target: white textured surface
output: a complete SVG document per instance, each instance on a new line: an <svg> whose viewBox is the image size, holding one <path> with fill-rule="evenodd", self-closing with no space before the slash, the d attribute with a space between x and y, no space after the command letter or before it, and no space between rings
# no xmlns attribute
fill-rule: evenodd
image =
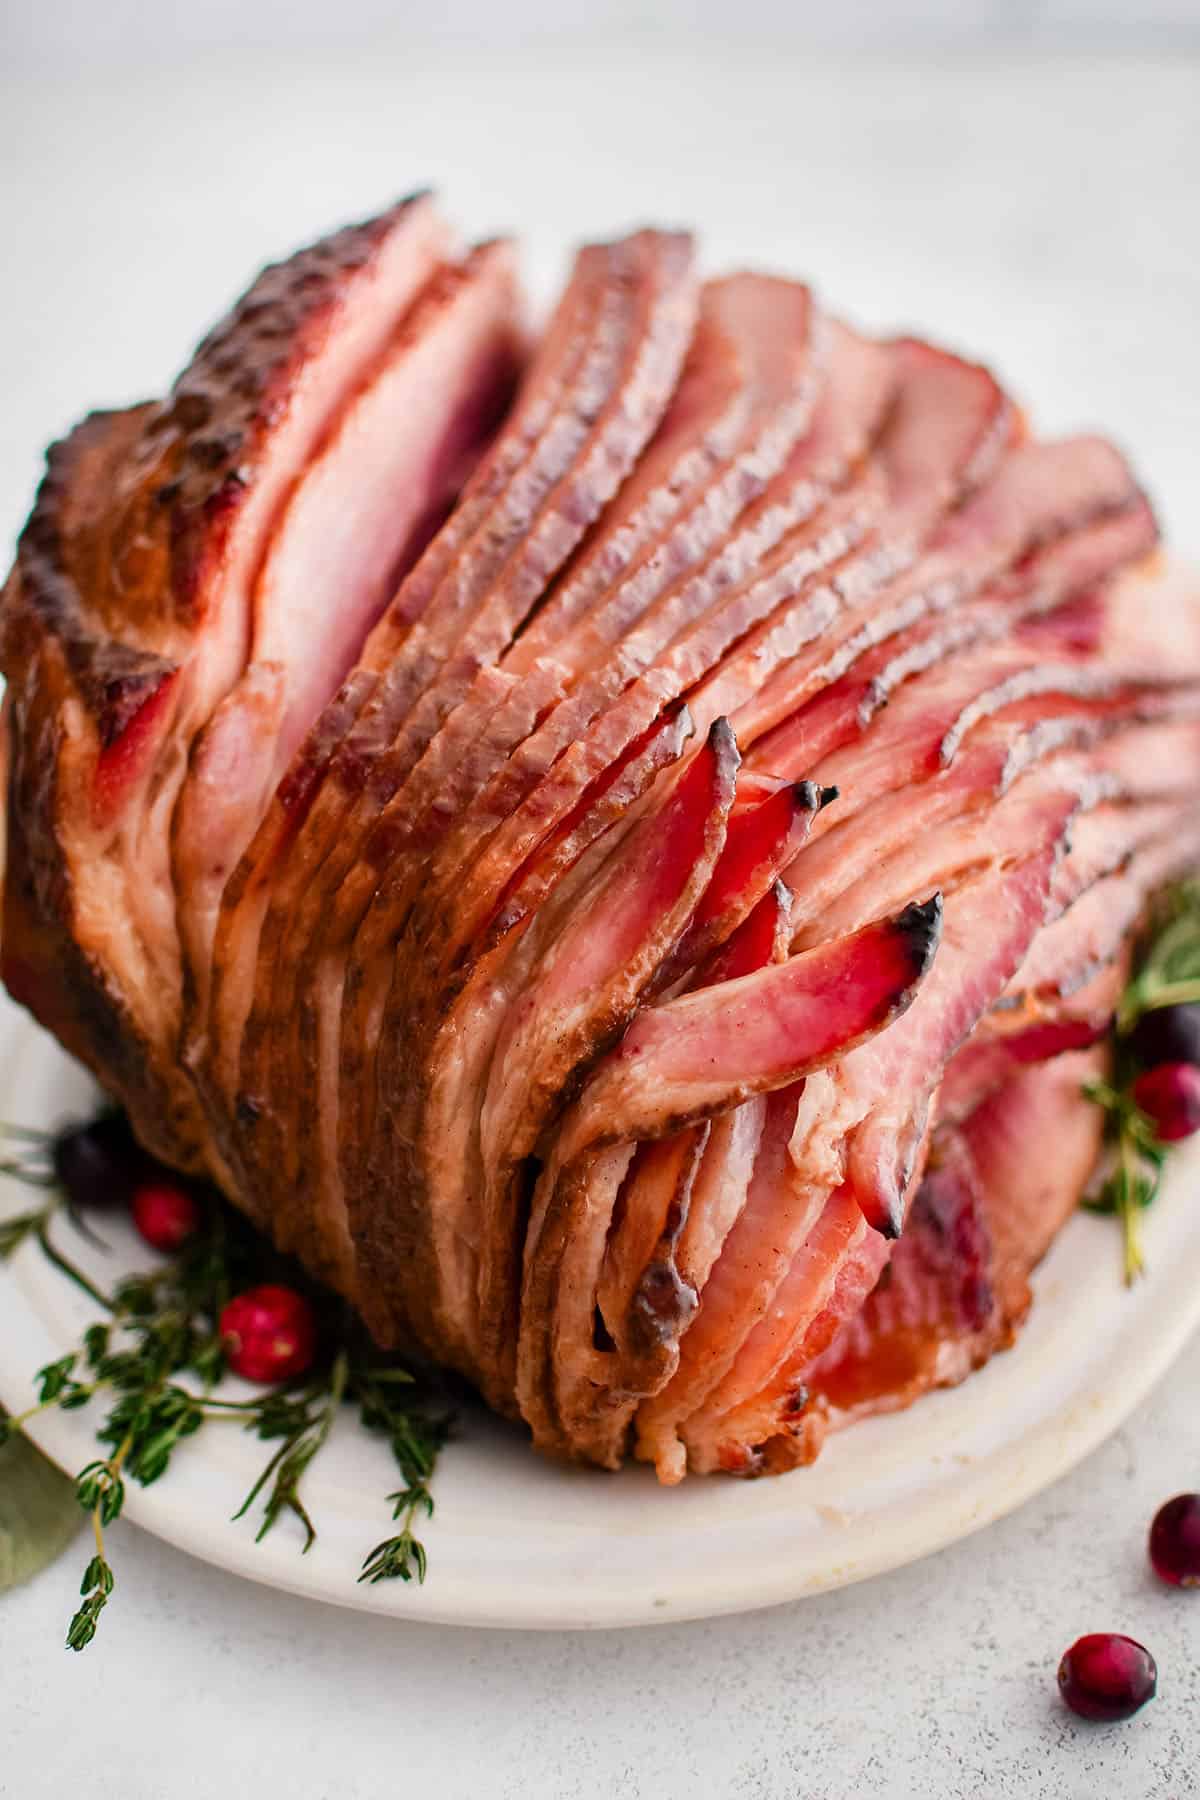
<svg viewBox="0 0 1200 1800"><path fill-rule="evenodd" d="M82 408L153 390L262 254L425 179L441 185L468 227L530 220L532 261L541 279L559 267L565 242L643 214L697 221L715 262L750 257L814 274L829 294L871 323L920 322L996 359L1050 428L1108 421L1135 452L1179 542L1200 553L1196 496L1200 289L1194 183L1200 172L1200 75L1194 61L823 65L744 49L717 57L641 50L479 67L389 52L360 63L217 59L186 74L0 82L0 222L5 250L0 536L17 528L35 475L34 448ZM1074 1800L1093 1795L1168 1800L1200 1792L1200 1601L1156 1589L1143 1568L1144 1527L1159 1500L1200 1482L1197 1345L1130 1428L1050 1493L982 1536L876 1583L741 1620L581 1638L455 1632L374 1622L247 1587L141 1538L121 1553L121 1592L92 1651L71 1659L58 1647L73 1570L59 1568L0 1604L4 1734L0 1795L169 1800L227 1792L344 1800L430 1788L442 1796L750 1796ZM1056 1656L1081 1630L1123 1628L1148 1641L1161 1662L1160 1699L1127 1727L1086 1729L1062 1715L1052 1691Z"/></svg>

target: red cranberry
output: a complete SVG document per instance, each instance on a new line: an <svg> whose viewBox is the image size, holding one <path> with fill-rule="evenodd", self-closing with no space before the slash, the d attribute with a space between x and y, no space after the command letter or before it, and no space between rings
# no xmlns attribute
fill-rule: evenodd
<svg viewBox="0 0 1200 1800"><path fill-rule="evenodd" d="M281 1382L303 1375L313 1363L316 1345L316 1320L306 1298L282 1285L263 1284L234 1298L223 1308L218 1325L232 1370L249 1381L265 1383Z"/></svg>
<svg viewBox="0 0 1200 1800"><path fill-rule="evenodd" d="M1133 1084L1132 1095L1135 1102L1150 1119L1160 1140L1170 1142L1185 1138L1200 1130L1200 1068L1185 1062L1172 1062L1158 1065L1139 1076Z"/></svg>
<svg viewBox="0 0 1200 1800"><path fill-rule="evenodd" d="M1064 1655L1058 1669L1058 1684L1064 1701L1077 1715L1091 1720L1112 1722L1128 1718L1156 1695L1157 1671L1154 1659L1141 1643L1117 1633L1099 1633L1082 1636Z"/></svg>
<svg viewBox="0 0 1200 1800"><path fill-rule="evenodd" d="M1200 1493L1180 1494L1163 1505L1154 1518L1149 1539L1149 1555L1155 1571L1163 1581L1175 1586L1200 1588Z"/></svg>
<svg viewBox="0 0 1200 1800"><path fill-rule="evenodd" d="M179 1250L196 1232L200 1223L200 1211L197 1201L187 1188L177 1182L164 1179L154 1179L139 1183L133 1194L131 1207L134 1223L141 1237L155 1249L169 1253Z"/></svg>
<svg viewBox="0 0 1200 1800"><path fill-rule="evenodd" d="M1200 1001L1156 1008L1142 1014L1130 1035L1130 1045L1139 1067L1150 1068L1162 1063L1183 1062L1200 1065Z"/></svg>
<svg viewBox="0 0 1200 1800"><path fill-rule="evenodd" d="M128 1204L135 1184L145 1170L146 1160L123 1114L110 1111L89 1122L64 1129L53 1140L52 1153L54 1173L72 1205L81 1210Z"/></svg>

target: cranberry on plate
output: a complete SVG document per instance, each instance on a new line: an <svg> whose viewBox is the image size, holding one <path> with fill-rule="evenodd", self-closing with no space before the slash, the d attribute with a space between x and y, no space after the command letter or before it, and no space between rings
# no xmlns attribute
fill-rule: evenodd
<svg viewBox="0 0 1200 1800"><path fill-rule="evenodd" d="M141 1182L134 1190L131 1203L131 1211L136 1228L144 1240L154 1248L167 1253L178 1251L196 1233L200 1223L200 1208L193 1194L177 1180L159 1178Z"/></svg>
<svg viewBox="0 0 1200 1800"><path fill-rule="evenodd" d="M231 1299L220 1314L219 1329L232 1371L250 1381L273 1384L305 1374L313 1362L316 1346L316 1324L311 1306L303 1296L286 1286L265 1283Z"/></svg>
<svg viewBox="0 0 1200 1800"><path fill-rule="evenodd" d="M1200 1069L1188 1062L1167 1062L1147 1070L1134 1081L1132 1091L1133 1100L1151 1120L1158 1138L1164 1142L1179 1141L1200 1130Z"/></svg>

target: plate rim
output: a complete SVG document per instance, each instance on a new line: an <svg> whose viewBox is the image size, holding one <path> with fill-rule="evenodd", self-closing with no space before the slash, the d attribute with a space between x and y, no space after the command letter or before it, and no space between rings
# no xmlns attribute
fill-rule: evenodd
<svg viewBox="0 0 1200 1800"><path fill-rule="evenodd" d="M1151 1272L1155 1304L1143 1304L1050 1410L1017 1436L964 1466L930 1492L927 1504L883 1520L871 1513L872 1530L848 1555L839 1555L835 1532L823 1568L782 1563L769 1555L725 1561L719 1553L730 1509L720 1504L697 1525L694 1507L671 1538L696 1545L694 1564L666 1571L634 1592L628 1583L565 1585L561 1545L628 1535L621 1527L581 1531L569 1518L550 1533L561 1540L542 1573L526 1559L510 1570L500 1556L444 1558L449 1537L431 1532L431 1575L427 1584L359 1586L322 1538L311 1556L301 1556L295 1541L278 1533L258 1544L252 1531L198 1505L197 1493L213 1475L212 1458L191 1483L179 1475L149 1489L128 1488L127 1520L191 1556L266 1587L403 1621L479 1628L585 1630L671 1623L754 1611L869 1579L937 1552L1000 1519L1067 1474L1130 1416L1200 1326L1200 1236L1188 1256L1156 1258ZM39 1253L31 1244L0 1272L0 1399L16 1411L34 1370L45 1358L30 1346L41 1336L57 1343L20 1277ZM50 1411L31 1423L28 1435L51 1460L71 1474L93 1442L86 1411L77 1415ZM42 1054L66 1058L52 1040L5 1004L0 1013L5 1091L14 1050L36 1037ZM1178 1214L1189 1186L1200 1186L1200 1160L1191 1183L1184 1157L1159 1204ZM914 1414L908 1409L870 1423L897 1434ZM1081 1214L1070 1220L1060 1239L1104 1224ZM978 1394L984 1368L948 1394ZM467 1532L459 1544L491 1545L490 1533ZM577 1479L608 1483L623 1477L582 1470ZM807 1518L813 1504L799 1494L796 1515ZM1021 1357L1023 1333L1003 1361ZM775 1493L805 1473L772 1481ZM387 1509L381 1506L379 1536L387 1535ZM1016 1452L1015 1467L1001 1471L998 1463ZM626 1479L650 1480L648 1471L630 1471ZM1116 1253L1103 1229L1096 1242ZM188 1455L202 1459L198 1439Z"/></svg>

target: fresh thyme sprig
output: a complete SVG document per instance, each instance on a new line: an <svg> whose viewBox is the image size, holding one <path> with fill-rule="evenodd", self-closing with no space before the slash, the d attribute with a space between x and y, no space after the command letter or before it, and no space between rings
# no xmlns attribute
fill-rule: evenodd
<svg viewBox="0 0 1200 1800"><path fill-rule="evenodd" d="M319 1290L216 1196L206 1197L201 1230L178 1254L147 1273L127 1278L108 1297L52 1243L49 1224L67 1202L53 1183L50 1139L42 1133L8 1132L28 1148L6 1171L48 1191L44 1204L0 1225L0 1261L32 1241L107 1314L87 1329L78 1349L45 1366L35 1377L36 1400L24 1413L0 1421L0 1436L18 1430L47 1408L74 1410L105 1394L108 1405L95 1434L105 1454L88 1463L77 1476L76 1497L92 1523L96 1550L83 1575L80 1604L68 1628L67 1645L77 1651L90 1644L115 1583L104 1534L124 1511L127 1481L148 1487L166 1474L178 1445L209 1421L224 1419L277 1446L234 1517L242 1518L261 1501L259 1542L286 1513L297 1519L303 1531L302 1551L310 1550L318 1532L302 1497L303 1480L345 1404L355 1405L365 1428L386 1438L402 1477L402 1487L388 1497L402 1529L366 1557L360 1580L424 1580L428 1559L413 1527L434 1511L429 1483L454 1413L436 1378L402 1366L376 1350L347 1306ZM312 1372L242 1400L216 1393L227 1366L217 1320L230 1297L261 1281L282 1279L307 1295L321 1319L323 1350Z"/></svg>
<svg viewBox="0 0 1200 1800"><path fill-rule="evenodd" d="M1106 1082L1096 1081L1084 1084L1084 1095L1103 1107L1108 1115L1109 1133L1114 1142L1112 1166L1097 1193L1084 1197L1082 1204L1089 1211L1117 1217L1121 1222L1124 1247L1124 1278L1129 1286L1146 1270L1141 1243L1140 1215L1158 1196L1167 1151L1155 1135L1153 1126L1125 1091L1119 1091Z"/></svg>
<svg viewBox="0 0 1200 1800"><path fill-rule="evenodd" d="M404 1370L376 1370L359 1379L356 1389L363 1425L387 1435L405 1484L388 1497L393 1506L393 1518L402 1523L400 1532L377 1545L365 1560L358 1581L372 1584L388 1579L424 1582L427 1564L425 1548L414 1533L414 1524L420 1516L431 1517L435 1508L429 1485L440 1449L447 1440L453 1421L448 1409L403 1407L393 1397L393 1388L411 1379Z"/></svg>
<svg viewBox="0 0 1200 1800"><path fill-rule="evenodd" d="M1166 1007L1200 1001L1200 883L1192 879L1166 889L1156 898L1134 956L1134 971L1124 990L1117 1010L1113 1082L1096 1081L1085 1084L1084 1094L1105 1109L1112 1159L1099 1189L1082 1200L1086 1210L1118 1217L1122 1225L1125 1284L1130 1285L1146 1270L1141 1241L1141 1217L1159 1193L1169 1148L1158 1138L1152 1121L1134 1100L1132 1088L1139 1071L1131 1040L1144 1015Z"/></svg>

